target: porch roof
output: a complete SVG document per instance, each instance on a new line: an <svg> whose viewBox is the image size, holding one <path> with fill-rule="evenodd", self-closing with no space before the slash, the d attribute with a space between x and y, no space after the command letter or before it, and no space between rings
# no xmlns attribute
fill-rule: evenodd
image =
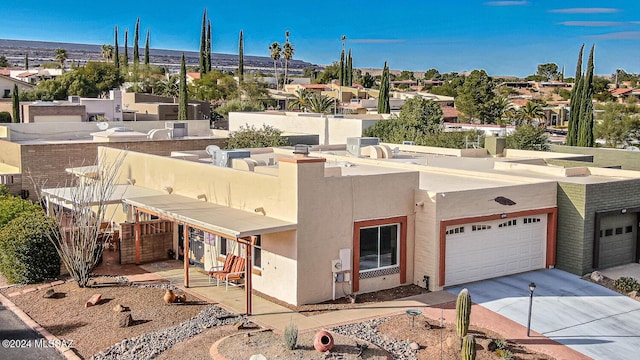
<svg viewBox="0 0 640 360"><path fill-rule="evenodd" d="M140 198L162 194L163 192L156 190L148 189L125 184L113 185L113 188L108 199L101 199L100 195L97 191L93 195L89 205L98 205L100 202L108 204L117 204L122 202L125 197L133 197ZM51 202L68 208L73 208L73 203L78 200L78 196L77 189L73 187L64 187L62 188L50 188L42 190L43 195L51 200Z"/></svg>
<svg viewBox="0 0 640 360"><path fill-rule="evenodd" d="M6 164L7 163L0 163L0 175L17 175L21 174L20 170L18 167Z"/></svg>
<svg viewBox="0 0 640 360"><path fill-rule="evenodd" d="M257 214L256 213L228 207L174 194L135 198L133 197L124 199L124 203L131 205L140 209L147 210L160 216L193 225L207 231L228 237L235 238L292 230L297 229L297 224L282 220Z"/></svg>

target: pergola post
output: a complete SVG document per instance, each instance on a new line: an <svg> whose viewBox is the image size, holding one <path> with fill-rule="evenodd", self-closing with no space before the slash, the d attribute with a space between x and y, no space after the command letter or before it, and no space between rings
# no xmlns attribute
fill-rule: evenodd
<svg viewBox="0 0 640 360"><path fill-rule="evenodd" d="M134 208L135 214L134 236L135 242L135 252L136 264L140 264L141 262L141 228L139 212L137 208Z"/></svg>
<svg viewBox="0 0 640 360"><path fill-rule="evenodd" d="M188 225L184 223L183 228L183 248L184 270L184 285L187 289L189 286L189 236Z"/></svg>
<svg viewBox="0 0 640 360"><path fill-rule="evenodd" d="M245 286L246 308L246 315L252 315L252 269L252 238L245 242L245 259L246 257L245 266Z"/></svg>

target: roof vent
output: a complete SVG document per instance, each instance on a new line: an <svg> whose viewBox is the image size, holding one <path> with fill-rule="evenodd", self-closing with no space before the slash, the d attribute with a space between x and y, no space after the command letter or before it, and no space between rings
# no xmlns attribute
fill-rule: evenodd
<svg viewBox="0 0 640 360"><path fill-rule="evenodd" d="M303 155L305 156L309 154L309 145L303 144L298 144L294 146L294 150L293 153L297 155Z"/></svg>

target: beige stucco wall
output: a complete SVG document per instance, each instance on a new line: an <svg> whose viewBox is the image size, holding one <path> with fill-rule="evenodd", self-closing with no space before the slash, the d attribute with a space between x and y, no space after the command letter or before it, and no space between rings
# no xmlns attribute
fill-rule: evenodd
<svg viewBox="0 0 640 360"><path fill-rule="evenodd" d="M415 262L414 278L419 282L425 274L431 277L431 290L440 290L439 283L440 221L481 216L555 207L557 202L557 185L555 181L539 183L517 185L462 191L454 191L443 193L431 193L424 191L419 191L415 193L416 201L424 201L424 206L416 207ZM510 206L502 205L492 200L501 195L512 200L517 204Z"/></svg>
<svg viewBox="0 0 640 360"><path fill-rule="evenodd" d="M284 132L300 133L307 134L315 134L319 135L319 144L325 145L332 144L346 144L347 137L355 137L362 136L362 131L367 128L373 126L378 120L366 120L354 118L335 118L331 115L325 116L318 114L290 113L237 113L233 112L229 114L229 131L237 131L242 126L248 125L260 128L264 124L272 126Z"/></svg>

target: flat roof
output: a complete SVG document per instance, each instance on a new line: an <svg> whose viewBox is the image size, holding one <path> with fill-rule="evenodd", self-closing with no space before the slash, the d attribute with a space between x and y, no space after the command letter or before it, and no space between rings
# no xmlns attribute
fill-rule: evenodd
<svg viewBox="0 0 640 360"><path fill-rule="evenodd" d="M21 173L19 168L5 163L0 163L0 175L20 175Z"/></svg>
<svg viewBox="0 0 640 360"><path fill-rule="evenodd" d="M141 198L160 195L165 193L160 191L129 185L118 184L113 186L112 191L106 195L108 195L108 199L102 199L100 193L93 193L89 205L97 205L101 202L108 204L117 204L122 202L125 197L132 197ZM78 188L74 187L64 187L62 188L50 188L42 190L43 195L49 198L54 203L69 208L73 208L74 202L84 196L78 193Z"/></svg>
<svg viewBox="0 0 640 360"><path fill-rule="evenodd" d="M160 216L193 225L210 232L233 238L239 238L249 236L293 230L297 229L297 224L282 220L257 214L252 211L246 211L173 194L142 197L132 197L124 199L124 203L155 213Z"/></svg>

